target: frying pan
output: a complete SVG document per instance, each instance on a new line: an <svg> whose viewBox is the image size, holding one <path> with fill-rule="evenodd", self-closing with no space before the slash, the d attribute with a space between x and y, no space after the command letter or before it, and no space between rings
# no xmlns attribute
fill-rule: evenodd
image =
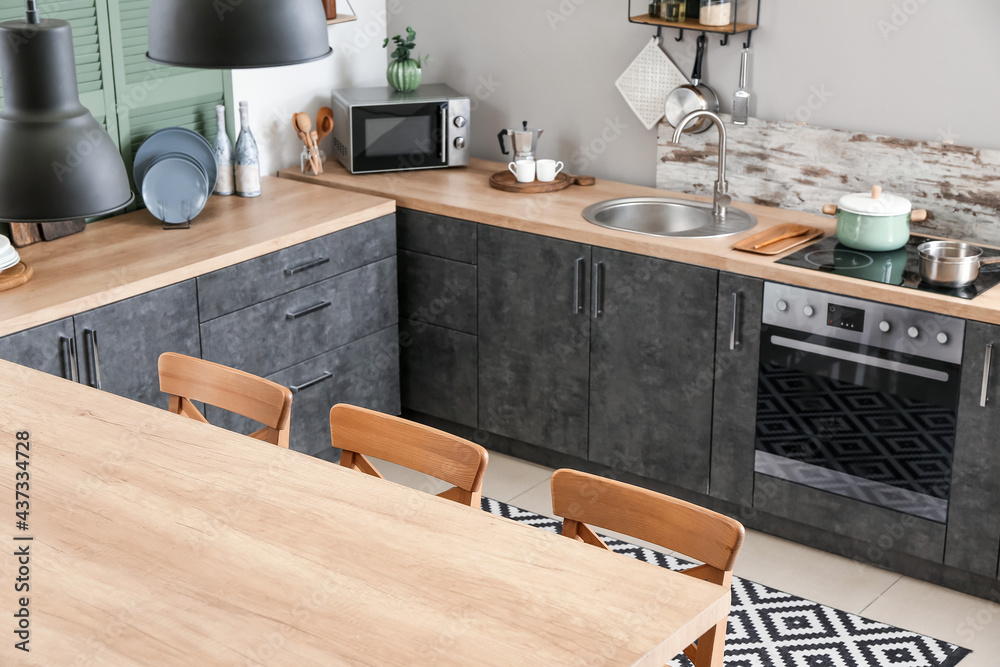
<svg viewBox="0 0 1000 667"><path fill-rule="evenodd" d="M705 47L705 35L699 35L697 39L697 50L690 84L677 87L666 98L664 115L671 126L676 128L679 123L688 113L700 110L719 111L719 103L718 98L714 91L706 85L701 83L702 65ZM691 123L683 130L688 133L699 133L705 131L713 123L708 119L702 116L697 122Z"/></svg>
<svg viewBox="0 0 1000 667"><path fill-rule="evenodd" d="M930 241L918 245L920 277L923 281L935 286L959 288L973 283L977 279L981 265L1000 263L1000 257L981 259L983 249L971 244L955 241Z"/></svg>

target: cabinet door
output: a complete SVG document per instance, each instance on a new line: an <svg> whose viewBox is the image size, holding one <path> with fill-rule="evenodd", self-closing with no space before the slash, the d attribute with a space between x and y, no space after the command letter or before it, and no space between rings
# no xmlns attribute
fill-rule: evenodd
<svg viewBox="0 0 1000 667"><path fill-rule="evenodd" d="M0 358L9 361L67 379L77 380L77 352L74 339L73 318L64 319L0 338Z"/></svg>
<svg viewBox="0 0 1000 667"><path fill-rule="evenodd" d="M716 333L710 495L750 507L753 500L756 404L760 342L760 329L763 288L763 280L721 272L719 279Z"/></svg>
<svg viewBox="0 0 1000 667"><path fill-rule="evenodd" d="M196 293L194 279L95 309L74 317L80 361L81 382L121 396L159 407L167 407L167 398L159 389L157 361L161 353L169 351L200 357L200 349Z"/></svg>
<svg viewBox="0 0 1000 667"><path fill-rule="evenodd" d="M614 468L701 492L708 491L711 427L712 389L717 271L608 249L594 248L591 285L595 296L592 311L590 377L590 459Z"/></svg>
<svg viewBox="0 0 1000 667"><path fill-rule="evenodd" d="M583 458L587 456L590 336L587 276L591 253L590 246L483 225L478 233L479 290L479 427L498 434Z"/></svg>
<svg viewBox="0 0 1000 667"><path fill-rule="evenodd" d="M966 327L962 371L961 390L948 515L945 564L968 571L992 577L997 575L1000 540L1000 449L997 445L997 434L1000 430L1000 327L970 321Z"/></svg>

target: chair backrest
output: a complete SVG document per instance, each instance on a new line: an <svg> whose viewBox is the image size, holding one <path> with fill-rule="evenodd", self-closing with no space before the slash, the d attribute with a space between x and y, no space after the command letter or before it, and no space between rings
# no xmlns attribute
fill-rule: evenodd
<svg viewBox="0 0 1000 667"><path fill-rule="evenodd" d="M338 404L331 409L330 418L332 445L342 450L341 465L378 477L383 477L368 460L368 456L389 461L442 480L455 486L438 495L476 508L480 506L482 481L488 462L488 452L483 447L457 436L408 420L352 405Z"/></svg>
<svg viewBox="0 0 1000 667"><path fill-rule="evenodd" d="M551 479L552 501L554 513L564 519L563 534L599 546L607 547L587 524L625 534L691 557L706 565L685 572L721 585L729 585L735 560L744 539L744 528L740 522L708 509L636 486L569 469L561 469L554 472Z"/></svg>
<svg viewBox="0 0 1000 667"><path fill-rule="evenodd" d="M192 401L202 402L253 419L265 426L250 436L285 448L289 447L289 427L292 397L290 390L269 380L226 366L176 353L166 352L159 357L158 368L161 391L170 395L169 411L208 423Z"/></svg>

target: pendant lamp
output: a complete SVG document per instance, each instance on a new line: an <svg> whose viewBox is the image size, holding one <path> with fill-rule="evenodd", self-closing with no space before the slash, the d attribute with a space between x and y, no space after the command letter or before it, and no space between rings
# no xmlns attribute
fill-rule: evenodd
<svg viewBox="0 0 1000 667"><path fill-rule="evenodd" d="M126 170L118 149L104 128L80 102L70 24L61 20L39 19L34 0L27 0L27 20L0 22L0 80L3 86L3 107L0 111L0 220L19 222L58 222L107 214L126 207L133 199Z"/></svg>
<svg viewBox="0 0 1000 667"><path fill-rule="evenodd" d="M221 69L257 68L290 65L321 59L331 54L323 3L318 0L151 0L148 22L148 59L168 65L196 68Z"/></svg>

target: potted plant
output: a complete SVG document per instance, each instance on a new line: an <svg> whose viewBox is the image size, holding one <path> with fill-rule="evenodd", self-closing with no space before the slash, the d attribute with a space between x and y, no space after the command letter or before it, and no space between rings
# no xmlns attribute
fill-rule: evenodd
<svg viewBox="0 0 1000 667"><path fill-rule="evenodd" d="M401 92L409 92L414 90L420 85L422 78L422 62L426 62L430 56L410 58L410 53L415 47L415 31L410 27L406 27L406 38L397 35L392 38L396 45L396 49L390 54L393 59L389 64L387 71L387 80L394 89ZM386 38L383 43L383 49L388 45L390 39Z"/></svg>

